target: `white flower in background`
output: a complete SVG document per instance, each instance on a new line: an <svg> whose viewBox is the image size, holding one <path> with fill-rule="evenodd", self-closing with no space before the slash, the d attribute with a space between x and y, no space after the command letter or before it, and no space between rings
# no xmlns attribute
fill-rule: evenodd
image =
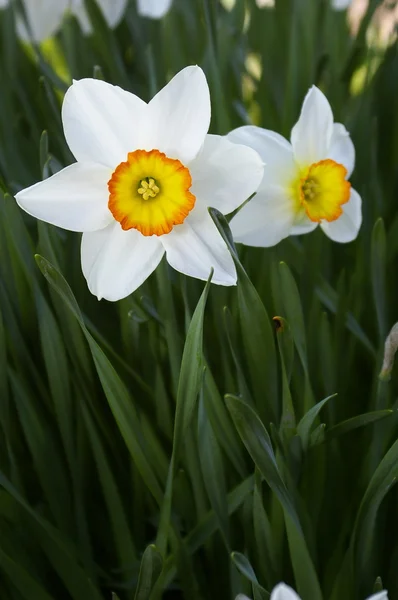
<svg viewBox="0 0 398 600"><path fill-rule="evenodd" d="M353 2L353 0L331 0L331 4L333 9L338 10L344 10L350 7L350 6Z"/></svg>
<svg viewBox="0 0 398 600"><path fill-rule="evenodd" d="M250 146L258 152L265 162L264 176L257 193L232 220L230 224L235 240L250 246L268 247L276 244L287 236L308 233L319 225L328 237L337 242L349 242L356 238L362 221L361 198L347 180L353 171L355 159L355 150L348 132L342 124L334 123L331 108L325 96L317 87L313 86L306 95L298 121L292 130L290 143L278 133L253 126L245 126L232 131L227 137L232 141Z"/></svg>
<svg viewBox="0 0 398 600"><path fill-rule="evenodd" d="M259 8L273 8L275 5L275 0L256 0L256 3Z"/></svg>
<svg viewBox="0 0 398 600"><path fill-rule="evenodd" d="M101 10L107 25L112 29L116 27L121 21L127 6L129 0L96 0L98 5ZM71 0L71 11L76 17L83 32L83 33L88 34L92 32L92 27L86 10L84 4L84 0Z"/></svg>
<svg viewBox="0 0 398 600"><path fill-rule="evenodd" d="M171 6L173 0L137 0L137 7L138 13L142 16L155 19L160 19L167 13Z"/></svg>
<svg viewBox="0 0 398 600"><path fill-rule="evenodd" d="M33 41L38 43L52 36L59 28L62 22L63 15L69 3L69 0L22 0L22 4L24 8L28 26L28 28L22 15L17 14L16 24L18 36L24 41Z"/></svg>
<svg viewBox="0 0 398 600"><path fill-rule="evenodd" d="M121 22L129 0L97 0L97 3L101 10L105 20L112 30ZM162 18L167 12L171 6L172 0L137 0L137 11L140 16L156 19ZM71 12L75 15L78 20L83 33L88 34L92 33L92 27L86 10L84 4L84 0L71 0Z"/></svg>
<svg viewBox="0 0 398 600"><path fill-rule="evenodd" d="M234 144L224 137L207 134L210 121L210 97L205 75L199 67L187 67L178 74L147 104L135 95L99 80L89 79L74 82L65 95L62 117L66 140L77 161L50 178L18 193L16 197L18 204L31 215L68 230L83 232L81 252L82 268L90 289L99 299L118 300L128 295L141 285L157 266L165 252L169 264L182 273L205 280L214 267L213 282L222 285L236 285L236 271L231 257L206 208L211 205L226 214L234 210L257 189L263 174L263 163L257 153L248 147Z"/></svg>
<svg viewBox="0 0 398 600"><path fill-rule="evenodd" d="M279 583L273 590L271 594L270 600L301 600L295 591L290 587L283 583ZM367 600L388 600L387 590L371 595ZM240 593L235 600L250 600L248 597Z"/></svg>
<svg viewBox="0 0 398 600"><path fill-rule="evenodd" d="M83 0L22 0L29 26L27 27L21 15L17 15L17 31L20 38L24 41L34 41L38 43L52 36L60 29L65 12L68 9L75 15L84 34L89 34L93 31ZM110 28L114 28L121 22L129 0L96 0L106 22ZM155 19L162 18L170 8L172 0L137 0L138 15ZM0 0L0 9L6 7L10 4L10 0Z"/></svg>
<svg viewBox="0 0 398 600"><path fill-rule="evenodd" d="M296 593L292 588L283 583L280 583L272 590L270 600L300 600L299 596ZM239 594L235 600L251 600L247 596L243 594Z"/></svg>

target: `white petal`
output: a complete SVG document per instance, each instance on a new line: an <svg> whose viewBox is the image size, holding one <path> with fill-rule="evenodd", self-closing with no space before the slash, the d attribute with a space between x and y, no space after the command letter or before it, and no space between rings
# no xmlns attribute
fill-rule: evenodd
<svg viewBox="0 0 398 600"><path fill-rule="evenodd" d="M126 8L128 0L96 0L99 6L106 22L110 28L114 28L118 25L122 18ZM72 12L78 20L81 28L84 33L87 34L91 33L92 28L83 0L72 0Z"/></svg>
<svg viewBox="0 0 398 600"><path fill-rule="evenodd" d="M128 152L145 147L145 122L147 106L140 98L118 87L97 79L83 79L73 83L66 93L62 109L62 117L65 135L69 147L77 160L81 162L88 161L98 162L109 167L113 170L117 165L126 160Z"/></svg>
<svg viewBox="0 0 398 600"><path fill-rule="evenodd" d="M9 0L0 0L0 7L1 9L7 7L9 4Z"/></svg>
<svg viewBox="0 0 398 600"><path fill-rule="evenodd" d="M289 195L284 187L272 185L265 185L265 179L258 192L233 218L230 223L231 230L235 241L249 246L260 247L269 247L275 245L288 236L292 227L295 216L295 206L293 198Z"/></svg>
<svg viewBox="0 0 398 600"><path fill-rule="evenodd" d="M19 206L32 216L65 229L78 232L93 231L106 227L113 219L112 215L108 208L108 201L109 195L107 183L111 175L110 170L100 165L75 163L47 179L19 192L16 197Z"/></svg>
<svg viewBox="0 0 398 600"><path fill-rule="evenodd" d="M343 10L347 8L351 5L353 0L332 0L332 8L336 10Z"/></svg>
<svg viewBox="0 0 398 600"><path fill-rule="evenodd" d="M236 284L236 270L230 254L221 236L209 215L203 213L200 218L191 214L182 225L175 226L170 233L159 237L166 251L166 256L169 263L176 270L187 275L203 280L207 280L212 267L214 271L212 283L229 286Z"/></svg>
<svg viewBox="0 0 398 600"><path fill-rule="evenodd" d="M243 594L238 594L235 599L236 600L250 600L250 598Z"/></svg>
<svg viewBox="0 0 398 600"><path fill-rule="evenodd" d="M29 0L22 0L30 31L26 27L23 17L18 15L17 22L17 31L20 38L25 41L30 41L32 36L34 42L40 42L52 36L61 26L64 13L68 5L68 0L36 0L36 3Z"/></svg>
<svg viewBox="0 0 398 600"><path fill-rule="evenodd" d="M325 96L316 86L312 86L305 98L298 121L292 129L291 140L296 160L301 165L306 166L323 159L327 157L327 152L329 148L333 129L333 114L329 103Z"/></svg>
<svg viewBox="0 0 398 600"><path fill-rule="evenodd" d="M290 184L293 180L298 175L291 144L284 138L280 135L272 131L253 126L243 126L232 131L227 136L232 142L246 145L257 151L265 163L264 180L271 184L281 185Z"/></svg>
<svg viewBox="0 0 398 600"><path fill-rule="evenodd" d="M112 28L116 27L120 22L123 16L127 6L128 0L97 0L98 4L101 9L105 19L109 27Z"/></svg>
<svg viewBox="0 0 398 600"><path fill-rule="evenodd" d="M173 0L137 0L137 7L138 13L142 16L157 19L161 18L167 13L171 6Z"/></svg>
<svg viewBox="0 0 398 600"><path fill-rule="evenodd" d="M388 600L388 592L384 590L378 593L374 594L367 598L367 600Z"/></svg>
<svg viewBox="0 0 398 600"><path fill-rule="evenodd" d="M352 188L349 203L342 205L343 213L338 219L329 223L325 221L321 223L321 227L327 236L334 241L342 243L351 242L357 237L362 221L361 198L357 192Z"/></svg>
<svg viewBox="0 0 398 600"><path fill-rule="evenodd" d="M91 23L84 4L83 0L74 0L72 3L71 11L78 21L81 29L84 34L88 35L92 32L92 28Z"/></svg>
<svg viewBox="0 0 398 600"><path fill-rule="evenodd" d="M345 166L347 170L347 179L349 178L354 168L355 162L355 149L349 133L343 125L339 123L335 123L334 125L327 157Z"/></svg>
<svg viewBox="0 0 398 600"><path fill-rule="evenodd" d="M193 184L190 191L195 195L197 204L206 207L213 206L226 215L236 209L256 191L262 179L264 167L260 157L253 149L241 145L232 143L225 137L214 135L207 135L201 152L189 167L192 176Z"/></svg>
<svg viewBox="0 0 398 600"><path fill-rule="evenodd" d="M171 158L178 158L186 165L195 158L202 146L209 127L211 111L209 90L205 76L201 68L196 66L190 66L179 72L150 102L148 106L152 133L147 149L157 148Z"/></svg>
<svg viewBox="0 0 398 600"><path fill-rule="evenodd" d="M319 224L310 220L306 213L304 209L301 209L296 215L294 221L292 228L291 227L290 235L300 235L308 233L313 231Z"/></svg>
<svg viewBox="0 0 398 600"><path fill-rule="evenodd" d="M300 600L300 598L294 590L290 587L283 583L279 583L272 591L270 600Z"/></svg>
<svg viewBox="0 0 398 600"><path fill-rule="evenodd" d="M108 227L100 231L83 234L81 249L82 270L92 294L96 295L99 299L104 298L111 301L116 301L127 296L138 288L156 268L164 254L164 250L157 236L146 237L133 228L125 232L117 221L113 221Z"/></svg>

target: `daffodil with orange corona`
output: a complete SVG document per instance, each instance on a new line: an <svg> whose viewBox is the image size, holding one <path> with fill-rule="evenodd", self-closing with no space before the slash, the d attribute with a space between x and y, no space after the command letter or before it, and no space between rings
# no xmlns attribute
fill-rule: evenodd
<svg viewBox="0 0 398 600"><path fill-rule="evenodd" d="M27 212L37 218L71 231L82 232L81 256L82 268L91 292L99 298L118 300L128 295L141 285L157 266L164 254L172 267L185 274L205 280L213 267L213 284L236 285L236 272L231 256L208 212L208 207L213 206L225 214L234 210L257 189L263 175L263 162L257 153L249 147L235 144L224 137L208 134L211 113L209 89L203 71L198 67L186 67L170 81L148 104L135 95L99 80L87 79L74 82L65 95L62 111L62 118L66 140L77 161L50 178L19 192L16 197L18 204Z"/></svg>
<svg viewBox="0 0 398 600"><path fill-rule="evenodd" d="M331 108L325 95L314 85L309 91L304 101L299 119L292 130L290 142L277 133L254 126L245 126L232 131L228 136L231 141L248 145L256 150L264 160L265 166L263 179L256 194L231 221L231 229L236 241L251 246L265 247L274 245L290 235L309 233L319 226L329 238L337 242L350 242L357 237L362 219L360 196L352 187L349 181L355 162L355 149L348 132L342 124L334 122Z"/></svg>

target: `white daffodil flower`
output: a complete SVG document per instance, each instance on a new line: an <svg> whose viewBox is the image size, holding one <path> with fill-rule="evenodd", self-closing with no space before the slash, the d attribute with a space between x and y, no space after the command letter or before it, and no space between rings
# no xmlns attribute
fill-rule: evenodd
<svg viewBox="0 0 398 600"><path fill-rule="evenodd" d="M270 600L301 600L295 591L290 587L283 583L279 583L273 590L271 594ZM371 595L367 600L388 600L387 590ZM235 600L250 600L248 597L240 593Z"/></svg>
<svg viewBox="0 0 398 600"><path fill-rule="evenodd" d="M331 0L331 4L333 9L338 11L347 9L352 4L353 0Z"/></svg>
<svg viewBox="0 0 398 600"><path fill-rule="evenodd" d="M97 0L97 4L101 10L107 25L112 29L116 27L121 21L127 6L128 0ZM71 7L72 14L75 15L84 34L89 35L92 31L92 26L84 4L84 0L72 0Z"/></svg>
<svg viewBox="0 0 398 600"><path fill-rule="evenodd" d="M334 123L331 108L325 96L317 87L313 86L307 94L302 107L300 118L292 130L290 143L278 133L253 126L245 126L232 131L227 137L232 141L250 146L258 152L265 162L264 176L256 195L249 201L231 221L230 226L236 241L251 246L268 247L276 244L288 236L308 233L319 225L329 238L337 242L349 242L356 238L362 221L360 197L347 180L353 171L355 159L355 150L348 132L342 124Z"/></svg>
<svg viewBox="0 0 398 600"><path fill-rule="evenodd" d="M137 0L137 10L140 15L146 17L154 19L160 19L167 13L171 6L173 0Z"/></svg>
<svg viewBox="0 0 398 600"><path fill-rule="evenodd" d="M91 292L100 299L117 300L128 295L141 285L157 266L165 252L169 264L182 273L205 280L214 267L213 284L236 285L236 273L232 259L206 208L211 205L226 214L234 210L257 189L263 174L263 163L258 154L246 146L233 144L225 137L207 134L210 121L210 97L205 75L198 66L183 68L148 104L133 94L99 80L85 79L74 82L65 95L62 111L62 118L66 140L77 161L50 178L18 193L15 199L25 211L37 218L72 231L83 232L81 251L82 268Z"/></svg>

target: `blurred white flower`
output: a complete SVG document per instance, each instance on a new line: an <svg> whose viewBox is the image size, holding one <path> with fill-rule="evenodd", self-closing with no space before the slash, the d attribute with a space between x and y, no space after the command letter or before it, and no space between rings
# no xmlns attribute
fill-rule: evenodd
<svg viewBox="0 0 398 600"><path fill-rule="evenodd" d="M331 0L332 8L336 10L344 10L348 8L353 2L353 0Z"/></svg>
<svg viewBox="0 0 398 600"><path fill-rule="evenodd" d="M256 0L256 3L259 8L273 8L275 5L275 0Z"/></svg>
<svg viewBox="0 0 398 600"><path fill-rule="evenodd" d="M113 29L120 23L128 4L128 0L96 0L109 27ZM171 6L172 0L137 0L137 10L139 15L155 19L159 19L164 16ZM86 10L84 4L84 0L72 0L71 10L78 20L82 30L86 34L90 34L93 30Z"/></svg>
<svg viewBox="0 0 398 600"><path fill-rule="evenodd" d="M290 587L283 583L279 583L273 590L271 594L270 600L301 600L295 591ZM387 591L382 591L367 598L367 600L388 600ZM250 600L248 597L240 593L235 600Z"/></svg>
<svg viewBox="0 0 398 600"><path fill-rule="evenodd" d="M83 232L81 252L82 268L91 292L99 298L118 300L128 295L141 285L157 266L164 254L172 267L185 274L205 280L214 267L213 282L222 285L236 285L236 272L232 259L207 210L210 204L226 214L234 210L257 189L263 174L263 164L258 154L246 146L233 144L225 137L207 134L210 121L210 97L205 75L199 67L187 67L178 74L147 104L135 95L99 80L89 79L74 82L65 95L62 117L66 140L77 161L50 178L18 193L16 197L18 204L31 215L68 230Z"/></svg>
<svg viewBox="0 0 398 600"><path fill-rule="evenodd" d="M113 29L119 24L123 16L127 6L128 0L96 0L98 5L101 10L105 20L109 27ZM84 4L84 0L71 0L71 12L75 15L79 22L81 28L84 33L88 34L92 32L92 27L86 10Z"/></svg>
<svg viewBox="0 0 398 600"><path fill-rule="evenodd" d="M356 238L362 221L361 198L347 180L353 171L355 160L355 150L348 132L342 124L334 123L331 108L325 96L317 87L313 86L306 95L298 121L292 130L290 143L278 133L253 126L245 126L232 131L227 137L232 141L250 146L260 154L265 163L264 176L256 195L247 203L231 221L230 226L236 241L250 246L271 247L288 236L308 233L319 225L328 237L337 242L349 242Z"/></svg>
<svg viewBox="0 0 398 600"><path fill-rule="evenodd" d="M137 0L137 8L139 15L155 19L160 19L167 13L171 6L173 0Z"/></svg>
<svg viewBox="0 0 398 600"><path fill-rule="evenodd" d="M61 26L64 15L68 8L76 17L84 34L91 34L92 26L84 4L84 0L22 0L28 23L28 28L21 14L17 16L17 31L20 38L25 41L33 40L38 43L55 34ZM96 0L109 27L113 29L121 22L129 0ZM170 8L172 0L137 0L137 11L142 16L157 19L162 18ZM0 0L0 9L9 6L10 0Z"/></svg>
<svg viewBox="0 0 398 600"><path fill-rule="evenodd" d="M38 43L54 35L61 25L64 12L68 6L70 0L22 0L22 4L25 12L27 23L21 14L17 14L16 24L18 36L24 41L30 41L32 38L34 42Z"/></svg>

